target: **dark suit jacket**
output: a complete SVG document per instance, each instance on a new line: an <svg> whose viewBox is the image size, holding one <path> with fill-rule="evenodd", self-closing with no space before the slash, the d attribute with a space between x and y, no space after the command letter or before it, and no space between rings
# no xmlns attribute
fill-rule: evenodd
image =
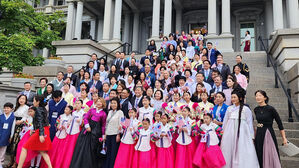
<svg viewBox="0 0 299 168"><path fill-rule="evenodd" d="M220 74L222 78L224 83L226 83L227 78L230 73L231 73L229 65L228 65L224 63L221 70ZM218 70L218 68L217 67L213 68Z"/></svg>
<svg viewBox="0 0 299 168"><path fill-rule="evenodd" d="M99 61L95 61L97 62L97 69L95 70L99 71L100 63ZM88 67L88 63L87 62L86 67L87 67ZM86 68L86 69L87 69L87 68Z"/></svg>
<svg viewBox="0 0 299 168"><path fill-rule="evenodd" d="M207 79L206 76L205 76L204 81L208 83L212 86L213 86L214 82L212 78L212 69L210 69L209 75ZM204 68L203 70L202 68L200 72L204 73L204 76L205 74L204 71L205 73Z"/></svg>
<svg viewBox="0 0 299 168"><path fill-rule="evenodd" d="M129 104L131 108L132 107L131 103L128 97L122 104L121 107L121 109L126 117L127 118L129 119L130 118L128 114L129 110Z"/></svg>
<svg viewBox="0 0 299 168"><path fill-rule="evenodd" d="M36 93L31 90L29 94L29 97L27 97L27 104L28 106L32 106L33 104L34 95L35 97ZM24 92L26 91L21 91L23 92L19 92L19 95L25 95Z"/></svg>
<svg viewBox="0 0 299 168"><path fill-rule="evenodd" d="M114 65L118 66L119 62L120 61L116 61L119 59L115 58L114 58L111 65Z"/></svg>
<svg viewBox="0 0 299 168"><path fill-rule="evenodd" d="M140 64L143 66L145 66L145 63L144 62L147 57L147 56L143 56L140 61ZM148 56L149 58L151 63L155 62L154 61L152 56Z"/></svg>
<svg viewBox="0 0 299 168"><path fill-rule="evenodd" d="M216 63L217 55L221 54L220 53L218 50L212 49L211 48L211 52L209 60L210 60L212 66L214 63Z"/></svg>
<svg viewBox="0 0 299 168"><path fill-rule="evenodd" d="M102 82L100 81L98 81L95 87L98 91L98 92L102 92ZM91 88L94 82L93 80L88 83L89 88Z"/></svg>
<svg viewBox="0 0 299 168"><path fill-rule="evenodd" d="M214 103L214 97L211 97L211 94L216 92L216 88L214 88L210 90L210 94L208 95L210 95L209 100L209 102ZM222 88L221 92L223 92L223 90L228 88L229 87L223 86L223 85L222 83ZM220 92L220 91L219 90L219 92Z"/></svg>
<svg viewBox="0 0 299 168"><path fill-rule="evenodd" d="M76 86L76 84L77 76L74 74L71 75L72 85L75 86ZM63 77L64 81L67 77L67 74L68 73L64 74L64 79Z"/></svg>
<svg viewBox="0 0 299 168"><path fill-rule="evenodd" d="M131 101L132 107L136 108L135 105L136 96L133 96L131 99ZM143 99L143 95L140 101L139 99L138 107L140 108L143 107L142 101Z"/></svg>

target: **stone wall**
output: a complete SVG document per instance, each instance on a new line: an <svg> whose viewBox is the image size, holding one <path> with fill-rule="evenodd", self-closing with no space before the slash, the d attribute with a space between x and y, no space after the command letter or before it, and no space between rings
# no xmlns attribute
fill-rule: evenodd
<svg viewBox="0 0 299 168"><path fill-rule="evenodd" d="M16 100L17 97L19 92L22 91L22 88L9 86L7 85L0 84L0 107L1 111L3 110L3 106L6 102L10 102L14 104L15 106Z"/></svg>

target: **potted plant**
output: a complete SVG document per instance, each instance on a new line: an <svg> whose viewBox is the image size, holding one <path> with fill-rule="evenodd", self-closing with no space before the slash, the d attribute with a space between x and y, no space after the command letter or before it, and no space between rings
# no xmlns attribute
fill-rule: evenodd
<svg viewBox="0 0 299 168"><path fill-rule="evenodd" d="M26 82L30 82L32 86L33 91L34 90L37 82L36 83L36 79L34 79L34 76L29 74L21 73L16 73L18 74L14 74L12 79L11 81L11 85L15 87L19 87L23 88L24 87L24 83Z"/></svg>
<svg viewBox="0 0 299 168"><path fill-rule="evenodd" d="M47 66L60 66L64 67L65 63L62 59L62 57L58 57L55 55L51 55L51 56L47 58L44 62L44 65Z"/></svg>

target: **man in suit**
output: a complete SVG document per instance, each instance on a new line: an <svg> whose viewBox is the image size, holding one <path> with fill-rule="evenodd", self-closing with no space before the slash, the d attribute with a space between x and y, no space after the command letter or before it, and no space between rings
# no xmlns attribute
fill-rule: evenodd
<svg viewBox="0 0 299 168"><path fill-rule="evenodd" d="M214 103L214 100L216 93L221 92L223 92L224 89L227 89L227 87L222 85L222 81L223 81L221 76L219 75L214 78L214 82L215 86L213 88L210 92L210 102Z"/></svg>
<svg viewBox="0 0 299 168"><path fill-rule="evenodd" d="M30 82L25 82L24 85L24 91L18 93L21 95L25 95L27 98L27 102L28 106L32 106L33 104L33 99L36 94L36 92L35 94L32 90L31 92L31 87L32 87Z"/></svg>
<svg viewBox="0 0 299 168"><path fill-rule="evenodd" d="M225 63L223 63L223 56L224 55L220 54L217 56L217 60L216 67L213 69L217 69L220 73L221 76L223 80L223 84L227 85L226 84L226 81L229 74L231 73L229 65L228 65Z"/></svg>
<svg viewBox="0 0 299 168"><path fill-rule="evenodd" d="M120 53L120 57L119 64L117 66L117 70L119 71L120 75L124 75L124 69L127 67L129 67L129 63L126 59L125 61L125 53L123 52Z"/></svg>
<svg viewBox="0 0 299 168"><path fill-rule="evenodd" d="M109 101L113 98L115 98L119 95L117 95L117 90L115 89L111 89L113 90L110 90L109 94L109 98L110 99L106 100L106 107L105 112L108 113L110 109L110 105L111 101Z"/></svg>
<svg viewBox="0 0 299 168"><path fill-rule="evenodd" d="M145 65L145 73L146 77L145 75L145 80L149 86L150 85L153 89L154 88L156 79L154 73L151 73L151 69L150 65Z"/></svg>
<svg viewBox="0 0 299 168"><path fill-rule="evenodd" d="M214 45L210 42L207 43L208 54L208 58L210 61L212 66L216 61L217 57L217 55L221 54L220 53L216 48L212 48L213 46Z"/></svg>
<svg viewBox="0 0 299 168"><path fill-rule="evenodd" d="M153 64L154 61L152 55L151 57L151 53L150 50L147 49L145 53L145 56L142 57L140 61L140 63L144 68L145 64L145 60L146 58L149 59L151 64Z"/></svg>
<svg viewBox="0 0 299 168"><path fill-rule="evenodd" d="M110 84L108 82L104 82L102 85L102 92L99 92L99 97L103 97L105 100L109 100L109 96Z"/></svg>
<svg viewBox="0 0 299 168"><path fill-rule="evenodd" d="M97 54L93 53L91 56L91 61L95 62L94 63L94 67L93 68L97 71L99 71L100 64L98 60ZM86 66L87 68L88 66L88 62Z"/></svg>
<svg viewBox="0 0 299 168"><path fill-rule="evenodd" d="M97 72L95 72L93 76L93 80L88 83L89 88L90 88L89 92L92 93L98 92L96 93L102 92L102 82L100 80L100 74L97 70Z"/></svg>
<svg viewBox="0 0 299 168"><path fill-rule="evenodd" d="M142 102L143 96L143 88L141 86L135 87L134 91L135 95L135 96L132 97L131 102L132 106L137 109L138 108L144 107L143 106Z"/></svg>
<svg viewBox="0 0 299 168"><path fill-rule="evenodd" d="M212 86L213 86L212 71L210 68L211 66L211 64L209 60L205 60L204 62L203 60L203 69L200 71L204 73L204 81L208 83Z"/></svg>
<svg viewBox="0 0 299 168"><path fill-rule="evenodd" d="M112 65L116 65L118 67L119 62L120 58L120 53L118 50L115 54L115 59L113 59L112 64Z"/></svg>
<svg viewBox="0 0 299 168"><path fill-rule="evenodd" d="M125 89L123 89L121 93L121 99L120 101L121 109L126 117L127 118L129 119L130 118L128 114L129 110L132 109L132 105L129 99L130 94L130 90L127 88Z"/></svg>
<svg viewBox="0 0 299 168"><path fill-rule="evenodd" d="M63 77L64 80L68 77L72 78L71 79L71 85L75 86L77 77L74 73L73 75L73 66L71 65L70 64L67 68L67 72L68 73L64 74L64 79Z"/></svg>
<svg viewBox="0 0 299 168"><path fill-rule="evenodd" d="M87 68L86 66L86 71L89 72L90 76L91 81L93 77L93 75L96 73L94 72L98 72L98 71L94 69L94 62L93 61L89 61L88 64Z"/></svg>
<svg viewBox="0 0 299 168"><path fill-rule="evenodd" d="M64 84L63 81L64 73L61 71L60 70L57 74L57 78L50 82L54 85L54 91L57 90L61 90L61 88L62 88Z"/></svg>
<svg viewBox="0 0 299 168"><path fill-rule="evenodd" d="M246 76L247 79L247 83L249 83L249 68L247 64L246 63L242 63L242 57L241 55L237 55L236 58L236 63L238 64L234 65L234 67L236 66L240 66L241 70L241 71L240 73Z"/></svg>

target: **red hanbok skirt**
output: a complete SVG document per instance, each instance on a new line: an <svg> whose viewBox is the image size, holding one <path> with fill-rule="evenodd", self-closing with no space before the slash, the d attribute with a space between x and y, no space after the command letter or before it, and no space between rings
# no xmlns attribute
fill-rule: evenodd
<svg viewBox="0 0 299 168"><path fill-rule="evenodd" d="M250 45L249 41L245 41L244 53L245 52L249 52L250 50Z"/></svg>
<svg viewBox="0 0 299 168"><path fill-rule="evenodd" d="M51 142L50 135L49 126L45 126L47 127L44 127L45 140L42 144L40 141L39 136L39 129L35 130L35 133L32 134L28 140L24 145L23 147L28 150L39 151L48 151L50 150L52 145Z"/></svg>

